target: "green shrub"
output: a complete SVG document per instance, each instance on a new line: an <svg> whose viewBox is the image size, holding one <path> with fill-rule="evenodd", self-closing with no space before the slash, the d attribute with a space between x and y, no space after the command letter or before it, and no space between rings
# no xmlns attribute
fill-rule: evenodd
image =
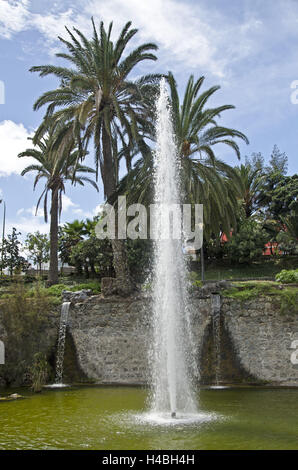
<svg viewBox="0 0 298 470"><path fill-rule="evenodd" d="M57 284L45 289L45 290L48 294L48 295L61 299L62 293L65 290L74 292L77 291L84 289L91 289L93 294L99 294L101 290L101 287L100 282L96 281L89 281L91 282L87 282L73 285L72 286L63 284Z"/></svg>
<svg viewBox="0 0 298 470"><path fill-rule="evenodd" d="M35 392L41 392L43 387L46 383L47 379L49 375L49 365L46 356L42 353L39 352L34 355L34 360L29 372L30 376L31 384L31 389Z"/></svg>
<svg viewBox="0 0 298 470"><path fill-rule="evenodd" d="M237 300L243 302L261 297L269 296L276 301L279 306L281 314L298 314L298 289L295 287L289 287L281 289L279 285L275 282L269 281L248 281L244 282L233 283L233 286L227 290L223 291L222 295L225 297Z"/></svg>
<svg viewBox="0 0 298 470"><path fill-rule="evenodd" d="M52 326L52 315L56 313L53 309L53 300L57 300L47 295L46 289L37 284L33 289L28 289L23 282L12 283L5 297L0 299L0 307L3 325L7 333L9 340L6 345L6 360L5 365L1 366L1 375L7 386L14 384L22 384L27 383L28 377L32 383L30 370L35 361L34 356L37 352L45 354L46 356L50 354L49 345L45 339L44 334L45 330ZM40 372L40 377L35 376L36 384L40 383L43 377Z"/></svg>
<svg viewBox="0 0 298 470"><path fill-rule="evenodd" d="M298 290L293 288L288 288L281 291L280 299L281 305L281 313L284 314L298 314Z"/></svg>
<svg viewBox="0 0 298 470"><path fill-rule="evenodd" d="M286 284L291 283L298 283L298 269L292 270L285 270L285 269L276 275L276 281Z"/></svg>
<svg viewBox="0 0 298 470"><path fill-rule="evenodd" d="M197 277L199 277L198 273L194 271L190 271L188 274L188 276L190 283L193 288L201 288L203 285L202 281Z"/></svg>
<svg viewBox="0 0 298 470"><path fill-rule="evenodd" d="M88 282L75 285L71 287L67 286L66 287L67 290L74 291L78 291L84 289L91 289L93 294L100 294L101 290L101 284L97 281L98 282L94 281L95 282Z"/></svg>
<svg viewBox="0 0 298 470"><path fill-rule="evenodd" d="M55 284L45 289L48 294L49 295L57 297L61 297L63 289L64 290L71 290L69 287L64 284Z"/></svg>

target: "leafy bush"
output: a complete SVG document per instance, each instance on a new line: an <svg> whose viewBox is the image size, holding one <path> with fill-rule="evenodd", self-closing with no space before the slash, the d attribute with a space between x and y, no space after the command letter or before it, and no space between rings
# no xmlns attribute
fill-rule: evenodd
<svg viewBox="0 0 298 470"><path fill-rule="evenodd" d="M297 289L291 288L287 288L282 291L281 296L281 313L284 314L298 314L298 293Z"/></svg>
<svg viewBox="0 0 298 470"><path fill-rule="evenodd" d="M101 286L99 282L97 281L92 281L94 282L89 282L77 284L71 286L63 284L57 284L45 289L48 294L56 297L61 298L62 294L63 291L66 290L74 292L77 291L84 289L91 289L93 294L99 294L101 290Z"/></svg>
<svg viewBox="0 0 298 470"><path fill-rule="evenodd" d="M75 285L71 287L68 286L65 288L71 291L78 291L84 289L91 289L93 294L100 294L101 290L101 286L100 282L98 282L94 281L94 282L83 283Z"/></svg>
<svg viewBox="0 0 298 470"><path fill-rule="evenodd" d="M285 270L285 269L276 275L276 281L286 284L291 283L298 283L298 269L292 270Z"/></svg>
<svg viewBox="0 0 298 470"><path fill-rule="evenodd" d="M288 287L280 290L278 283L267 281L259 282L261 281L249 281L245 282L233 283L233 285L230 289L223 291L223 296L243 302L250 300L257 299L260 297L270 296L271 298L276 300L279 305L281 315L282 314L298 314L298 289L295 287Z"/></svg>
<svg viewBox="0 0 298 470"><path fill-rule="evenodd" d="M47 379L49 375L49 365L46 356L42 353L39 352L34 355L34 361L31 367L30 366L30 371L31 387L34 392L41 392L43 387L46 383Z"/></svg>
<svg viewBox="0 0 298 470"><path fill-rule="evenodd" d="M263 253L265 243L268 241L268 235L266 232L258 222L251 218L241 222L237 232L233 234L228 242L224 244L224 249L229 260L233 263L250 263L261 258Z"/></svg>
<svg viewBox="0 0 298 470"><path fill-rule="evenodd" d="M279 294L276 283L268 281L248 281L244 282L233 283L233 286L227 290L224 291L223 294L226 297L240 300L244 301L256 298L262 296Z"/></svg>
<svg viewBox="0 0 298 470"><path fill-rule="evenodd" d="M49 355L49 344L45 338L44 331L52 325L51 315L55 315L55 309L53 312L53 299L47 295L46 290L38 284L32 290L25 287L24 283L18 282L11 285L9 290L4 297L2 296L0 300L0 308L2 316L2 322L8 336L9 340L6 345L6 361L5 365L1 366L1 375L7 385L27 383L27 378L32 383L30 370L34 361L34 355L38 352Z"/></svg>
<svg viewBox="0 0 298 470"><path fill-rule="evenodd" d="M65 285L66 284L55 284L45 289L45 290L48 294L49 295L57 297L61 297L63 289L64 290L71 290L71 288L70 287Z"/></svg>

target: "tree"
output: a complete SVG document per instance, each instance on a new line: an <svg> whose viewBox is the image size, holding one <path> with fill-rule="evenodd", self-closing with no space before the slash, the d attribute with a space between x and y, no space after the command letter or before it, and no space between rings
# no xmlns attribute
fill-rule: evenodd
<svg viewBox="0 0 298 470"><path fill-rule="evenodd" d="M20 249L21 243L18 237L21 233L16 231L18 230L14 226L12 229L12 233L8 235L6 239L4 239L4 245L3 268L8 268L9 270L10 276L12 276L15 270L21 270L24 268L26 271L28 268L28 264L24 258L20 253Z"/></svg>
<svg viewBox="0 0 298 470"><path fill-rule="evenodd" d="M265 183L259 197L259 204L263 209L267 218L270 219L274 219L281 222L282 218L294 212L298 212L298 173L291 176L285 176L280 173L273 173L266 176Z"/></svg>
<svg viewBox="0 0 298 470"><path fill-rule="evenodd" d="M113 274L113 266L112 262L113 254L110 241L106 239L102 240L98 239L93 233L88 239L79 241L71 250L70 260L70 264L83 266L86 278L89 278L89 267L93 277L97 276L101 277Z"/></svg>
<svg viewBox="0 0 298 470"><path fill-rule="evenodd" d="M49 192L51 197L50 222L50 258L49 281L50 285L58 283L58 220L62 210L62 194L65 193L65 182L69 181L73 184L77 184L84 186L85 181L89 183L98 191L96 183L89 178L78 174L83 174L96 173L93 169L82 165L77 162L78 154L73 140L70 145L64 147L64 152L58 144L62 130L54 126L49 128L48 135L37 141L37 144L35 148L28 149L17 156L22 157L33 157L38 163L26 167L22 172L22 176L32 171L37 172L34 182L34 190L39 181L43 178L46 180L44 189L37 203L36 212L43 197L44 200L44 216L46 223L48 219L47 205Z"/></svg>
<svg viewBox="0 0 298 470"><path fill-rule="evenodd" d="M235 209L237 205L237 197L240 193L239 179L235 170L215 156L215 147L219 144L229 145L239 158L240 152L235 137L248 142L244 134L239 131L218 125L217 118L226 110L235 108L231 105L225 105L214 108L206 108L207 100L220 88L216 86L200 93L205 77L200 77L196 82L191 75L188 81L182 103L180 105L176 81L170 72L167 78L170 86L170 104L172 109L173 123L181 165L183 203L204 203L204 232L207 237L213 232L219 233L221 229L225 229L229 234L231 224L235 224ZM138 142L139 148L142 155L136 163L132 171L122 179L119 188L119 193L126 192L129 200L149 204L153 202L154 170L153 156L149 146L143 140ZM154 140L153 128L154 112L150 116L149 122L144 132Z"/></svg>
<svg viewBox="0 0 298 470"><path fill-rule="evenodd" d="M282 225L279 227L279 231L277 235L276 234L276 239L279 245L280 251L281 249L284 253L291 254L298 254L298 207L296 211L292 211L291 213L286 216L281 218Z"/></svg>
<svg viewBox="0 0 298 470"><path fill-rule="evenodd" d="M47 116L51 116L55 119L63 119L72 122L73 133L79 141L80 157L93 135L95 150L96 169L100 169L104 187L104 192L108 201L116 189L118 178L118 141L125 143L128 137L129 147L137 138L138 123L143 123L146 119L146 108L145 103L151 84L155 83L157 76L149 75L141 78L136 81L130 81L129 75L141 61L158 59L153 53L157 48L156 44L149 43L141 45L123 57L131 39L135 36L137 30L131 28L131 22L127 23L122 30L116 42L111 41L112 26L111 22L107 31L101 21L98 31L92 18L93 35L91 40L87 39L78 29L74 28L74 34L66 27L69 37L68 41L59 37L60 41L67 47L69 53L61 53L55 54L70 63L70 67L60 67L53 65L48 65L32 67L30 71L38 71L41 76L54 75L60 79L61 83L58 89L43 94L33 106L36 110L48 103ZM129 276L123 240L116 239L111 241L114 254L114 266L118 283L118 289L123 294L128 294L132 287Z"/></svg>
<svg viewBox="0 0 298 470"><path fill-rule="evenodd" d="M271 173L278 173L282 175L286 175L287 174L288 166L288 158L286 154L281 152L280 151L276 144L275 144L273 148L269 164L270 165L265 168L266 173L270 174Z"/></svg>
<svg viewBox="0 0 298 470"><path fill-rule="evenodd" d="M252 170L252 171L259 170L263 173L264 172L264 168L265 162L264 158L261 153L262 152L253 152L250 157L246 156L245 157L245 166L250 166Z"/></svg>
<svg viewBox="0 0 298 470"><path fill-rule="evenodd" d="M250 217L259 209L259 203L260 195L263 190L264 186L265 177L260 166L254 162L254 167L246 160L246 164L236 168L239 178L241 182L241 204L245 212L246 219Z"/></svg>
<svg viewBox="0 0 298 470"><path fill-rule="evenodd" d="M49 262L50 243L49 238L47 234L42 234L38 231L34 233L28 233L27 238L25 243L26 247L29 252L29 259L31 259L35 265L38 265L40 275L42 271L42 264Z"/></svg>
<svg viewBox="0 0 298 470"><path fill-rule="evenodd" d="M77 219L72 222L67 222L61 227L59 227L58 238L58 244L59 256L63 264L65 263L72 264L71 259L72 248L75 247L80 240L83 240L83 238L86 233L84 221L80 221ZM75 264L77 273L80 275L82 274L82 264L79 258Z"/></svg>
<svg viewBox="0 0 298 470"><path fill-rule="evenodd" d="M251 263L252 261L260 259L263 253L265 244L268 240L268 235L259 222L252 217L248 218L245 217L240 221L238 229L236 233L234 233L228 242L224 244L225 253L232 263Z"/></svg>

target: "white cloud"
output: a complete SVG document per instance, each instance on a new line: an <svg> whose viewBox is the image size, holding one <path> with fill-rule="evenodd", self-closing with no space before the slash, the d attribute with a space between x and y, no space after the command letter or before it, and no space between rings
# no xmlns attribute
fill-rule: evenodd
<svg viewBox="0 0 298 470"><path fill-rule="evenodd" d="M67 195L63 194L62 197L62 211L67 211L71 208L76 209L74 208L78 208L78 204L74 203ZM74 209L73 212L75 211Z"/></svg>
<svg viewBox="0 0 298 470"><path fill-rule="evenodd" d="M220 59L215 60L216 47L213 40L216 30L208 24L208 16L205 10L200 5L174 0L154 0L143 2L136 0L115 0L111 2L100 2L96 0L92 0L85 6L85 12L107 22L112 21L115 17L116 12L116 28L122 27L128 20L132 20L133 26L139 28L138 37L139 42L152 41L159 43L162 53L167 53L167 60L170 61L174 58L192 67L201 66L205 67L217 75L222 75L222 65Z"/></svg>
<svg viewBox="0 0 298 470"><path fill-rule="evenodd" d="M16 215L16 220L7 220L7 232L11 231L12 227L16 227L16 229L22 233L22 238L25 238L28 233L39 231L42 233L49 233L49 222L45 224L44 217L44 213L43 208L39 207L36 212L36 205L34 205L29 208L21 208L17 210Z"/></svg>
<svg viewBox="0 0 298 470"><path fill-rule="evenodd" d="M94 15L97 25L99 20L104 20L106 27L109 21L114 20L113 33L114 39L125 23L130 20L139 30L131 45L151 41L159 44L158 61L144 63L138 73L173 70L180 86L183 87L190 74L194 73L195 77L206 75L206 87L220 83L223 89L210 100L211 105L230 103L236 105L238 110L223 114L223 124L233 126L247 133L250 138L279 123L285 116L292 115L295 111L289 102L291 80L298 79L297 72L298 50L295 46L298 39L298 2L291 0L244 0L240 3L236 0L224 4L219 0L201 0L197 2L186 0L111 0L107 1L97 0L49 2L48 8L45 0L37 2L40 6L33 10L29 1L24 0L16 1L0 0L0 36L10 39L15 37L18 32L27 30L29 34L22 37L22 42L38 56L40 41L33 44L30 40L29 31L38 31L42 38L44 50L51 54L64 48L57 39L58 34L68 38L63 25L77 27L89 36L91 32L90 18ZM13 158L7 158L0 152L0 174L19 173L19 164L16 160L14 150L15 140L9 146L5 145L9 155L14 154ZM77 206L71 206L74 214L91 216L92 211L85 212ZM18 133L30 134L20 123Z"/></svg>
<svg viewBox="0 0 298 470"><path fill-rule="evenodd" d="M29 5L28 0L20 0L16 1L10 0L0 0L0 36L9 39L11 38L13 34L21 31L27 28L27 21L30 13L28 9Z"/></svg>
<svg viewBox="0 0 298 470"><path fill-rule="evenodd" d="M25 216L17 217L16 220L7 220L6 227L6 234L11 233L12 228L15 227L22 235L22 239L26 238L27 233L32 233L38 231L42 233L49 233L50 226L48 222L47 225L40 217L30 216L32 217Z"/></svg>
<svg viewBox="0 0 298 470"><path fill-rule="evenodd" d="M103 211L103 204L100 204L96 206L92 213L93 213L93 217L94 216L100 215Z"/></svg>
<svg viewBox="0 0 298 470"><path fill-rule="evenodd" d="M34 160L30 158L18 158L17 154L33 146L27 138L30 137L34 134L26 129L22 123L18 124L9 120L0 122L0 176L8 176L14 173L19 175L23 169L34 162Z"/></svg>
<svg viewBox="0 0 298 470"><path fill-rule="evenodd" d="M254 35L262 26L262 22L252 14L239 21L234 20L215 8L210 10L210 5L204 5L204 2L196 3L174 0L153 0L149 1L131 0L112 0L105 2L98 0L90 0L83 3L74 0L71 8L65 8L64 12L53 7L46 10L47 14L31 12L29 2L24 0L19 3L1 0L3 15L0 14L0 35L10 39L14 34L22 30L37 29L46 40L45 44L50 54L57 51L57 35L66 36L64 25L70 27L75 26L85 33L90 32L90 17L107 22L114 21L114 34L117 34L127 21L132 20L133 26L140 29L134 40L140 42L154 41L160 46L159 57L159 62L166 70L175 61L192 68L201 68L210 72L216 76L223 77L228 66L234 61L253 53L256 46Z"/></svg>
<svg viewBox="0 0 298 470"><path fill-rule="evenodd" d="M228 8L222 8L217 4L211 7L209 1L192 2L185 0L152 0L148 1L132 0L110 0L106 2L99 0L87 0L83 3L76 0L69 2L54 3L43 11L33 12L28 0L13 1L7 0L0 0L0 35L8 39L20 31L34 29L40 32L44 39L44 46L50 54L62 49L57 36L68 37L63 26L75 26L89 36L91 28L90 19L93 15L96 21L103 20L107 23L114 20L114 35L116 36L127 21L132 20L133 26L140 29L134 39L134 44L150 41L156 42L159 46L158 56L159 60L157 64L146 64L150 70L172 69L174 65L179 70L184 72L186 66L191 71L195 69L202 73L210 73L216 77L225 78L228 83L235 74L235 63L246 68L250 66L242 62L257 57L261 54L261 59L265 61L265 53L270 43L277 43L285 34L298 35L297 21L298 5L291 0L276 0L273 4L265 1L261 3L257 0L243 1L242 5L231 13ZM40 2L40 10L45 6L47 2ZM259 60L255 59L254 68Z"/></svg>

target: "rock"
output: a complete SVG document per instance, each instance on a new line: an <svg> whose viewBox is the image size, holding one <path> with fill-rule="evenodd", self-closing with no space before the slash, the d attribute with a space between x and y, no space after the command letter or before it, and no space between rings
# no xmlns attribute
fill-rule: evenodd
<svg viewBox="0 0 298 470"><path fill-rule="evenodd" d="M0 401L10 401L19 399L24 398L23 396L16 393L15 393L13 394L12 394L8 396L4 397L0 397Z"/></svg>
<svg viewBox="0 0 298 470"><path fill-rule="evenodd" d="M83 290L72 292L74 291L68 291L66 290L62 291L62 297L64 302L70 301L71 302L78 302L86 300L92 293L92 290L90 289L83 289Z"/></svg>
<svg viewBox="0 0 298 470"><path fill-rule="evenodd" d="M13 394L9 395L9 398L13 399L17 399L22 398L24 397L16 393Z"/></svg>

